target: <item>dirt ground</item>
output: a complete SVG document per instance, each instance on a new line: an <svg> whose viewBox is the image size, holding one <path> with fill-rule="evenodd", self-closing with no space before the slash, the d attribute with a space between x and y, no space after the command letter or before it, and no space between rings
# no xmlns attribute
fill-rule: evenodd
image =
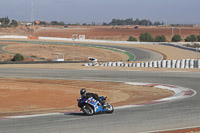
<svg viewBox="0 0 200 133"><path fill-rule="evenodd" d="M86 88L88 92L93 92L98 94L101 96L108 96L108 101L115 106L137 104L144 103L149 101L154 100L173 95L173 92L166 90L161 90L157 88L153 87L145 86L135 86L117 82L98 82L88 81L66 80L51 80L41 79L43 80L37 79L24 79L14 78L10 79L4 78L0 78L0 116L16 115L29 114L39 113L62 112L79 110L77 106L77 102L76 99L80 97L79 92L81 88Z"/></svg>
<svg viewBox="0 0 200 133"><path fill-rule="evenodd" d="M139 27L138 29L134 29L135 26L74 26L76 27L71 26L68 28L39 28L32 34L36 36L41 36L60 37L65 37L70 38L73 36L71 35L77 33L75 34L86 35L87 40L88 39L93 39L112 40L128 40L129 36L133 36L137 38L139 41L139 35L142 33L148 32L153 36L161 35L165 35L168 41L171 41L172 33L172 28L170 27L156 27L152 26L148 27L144 26L137 26ZM188 35L193 34L198 35L200 32L200 27L176 27L178 28L174 28L174 34L180 34L184 40Z"/></svg>

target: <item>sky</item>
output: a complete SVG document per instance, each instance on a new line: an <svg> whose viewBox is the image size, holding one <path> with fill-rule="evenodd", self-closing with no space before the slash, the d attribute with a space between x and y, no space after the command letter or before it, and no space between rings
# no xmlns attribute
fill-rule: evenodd
<svg viewBox="0 0 200 133"><path fill-rule="evenodd" d="M94 22L100 24L104 22L108 23L114 18L119 19L123 19L132 18L135 20L136 18L143 19L148 19L154 22L157 21L163 22L166 24L200 24L200 0L0 0L0 18L7 16L11 19L26 21L31 21L31 8L33 2L34 16L34 20L38 19L49 22L54 21L63 21L66 23L90 23Z"/></svg>

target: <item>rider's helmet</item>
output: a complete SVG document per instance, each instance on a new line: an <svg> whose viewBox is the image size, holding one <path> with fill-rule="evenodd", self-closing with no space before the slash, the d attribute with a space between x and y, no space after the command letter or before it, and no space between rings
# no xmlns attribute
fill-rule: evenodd
<svg viewBox="0 0 200 133"><path fill-rule="evenodd" d="M83 87L80 91L81 96L82 95L85 95L86 93L86 89L84 88Z"/></svg>

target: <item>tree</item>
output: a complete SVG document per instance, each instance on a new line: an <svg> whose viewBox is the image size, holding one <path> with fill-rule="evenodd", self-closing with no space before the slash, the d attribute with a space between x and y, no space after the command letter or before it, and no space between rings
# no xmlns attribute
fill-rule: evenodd
<svg viewBox="0 0 200 133"><path fill-rule="evenodd" d="M85 23L83 23L82 26L87 26L87 24Z"/></svg>
<svg viewBox="0 0 200 133"><path fill-rule="evenodd" d="M131 36L130 36L128 40L129 41L137 41L137 39L135 37Z"/></svg>
<svg viewBox="0 0 200 133"><path fill-rule="evenodd" d="M187 36L185 40L185 42L195 42L197 39L198 38L194 35L189 35L191 36Z"/></svg>
<svg viewBox="0 0 200 133"><path fill-rule="evenodd" d="M144 19L140 21L139 25L149 26L154 24L149 20Z"/></svg>
<svg viewBox="0 0 200 133"><path fill-rule="evenodd" d="M64 25L66 24L62 21L61 21L57 24L60 25Z"/></svg>
<svg viewBox="0 0 200 133"><path fill-rule="evenodd" d="M107 25L142 25L149 26L154 24L150 21L151 20L145 19L139 20L138 18L135 20L131 19L133 18L129 18L127 19L123 20L125 19L112 19L112 21ZM155 23L160 25L162 23L159 22L157 22Z"/></svg>
<svg viewBox="0 0 200 133"><path fill-rule="evenodd" d="M11 25L16 26L18 26L18 24L16 20L12 20Z"/></svg>
<svg viewBox="0 0 200 133"><path fill-rule="evenodd" d="M157 21L155 22L154 23L155 26L163 25L161 22Z"/></svg>
<svg viewBox="0 0 200 133"><path fill-rule="evenodd" d="M197 36L197 41L200 42L200 35Z"/></svg>
<svg viewBox="0 0 200 133"><path fill-rule="evenodd" d="M4 18L0 18L1 26L2 27L9 27L9 25L8 25L10 22L9 18L8 17L8 16Z"/></svg>
<svg viewBox="0 0 200 133"><path fill-rule="evenodd" d="M51 24L54 25L58 25L58 22L56 21L51 21Z"/></svg>
<svg viewBox="0 0 200 133"><path fill-rule="evenodd" d="M163 35L159 36L159 35L155 37L154 41L157 42L166 42L166 37Z"/></svg>
<svg viewBox="0 0 200 133"><path fill-rule="evenodd" d="M17 53L16 55L15 53L15 55L11 61L23 61L24 59L24 57L22 55Z"/></svg>
<svg viewBox="0 0 200 133"><path fill-rule="evenodd" d="M104 22L103 23L104 26L108 25L110 25Z"/></svg>
<svg viewBox="0 0 200 133"><path fill-rule="evenodd" d="M42 21L38 24L41 25L46 25L48 24L44 21Z"/></svg>
<svg viewBox="0 0 200 133"><path fill-rule="evenodd" d="M153 38L150 33L146 32L147 33L141 33L139 37L139 40L142 42L153 42Z"/></svg>
<svg viewBox="0 0 200 133"><path fill-rule="evenodd" d="M180 42L182 39L180 35L174 35L172 38L172 42Z"/></svg>

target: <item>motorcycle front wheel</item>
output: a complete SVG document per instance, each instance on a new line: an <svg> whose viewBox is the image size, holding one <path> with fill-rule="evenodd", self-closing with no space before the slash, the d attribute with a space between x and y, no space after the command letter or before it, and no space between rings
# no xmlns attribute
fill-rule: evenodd
<svg viewBox="0 0 200 133"><path fill-rule="evenodd" d="M113 113L114 111L114 109L112 105L108 103L107 102L106 113Z"/></svg>
<svg viewBox="0 0 200 133"><path fill-rule="evenodd" d="M90 116L94 114L94 110L93 109L90 105L86 104L84 106L83 104L82 110L85 114Z"/></svg>

